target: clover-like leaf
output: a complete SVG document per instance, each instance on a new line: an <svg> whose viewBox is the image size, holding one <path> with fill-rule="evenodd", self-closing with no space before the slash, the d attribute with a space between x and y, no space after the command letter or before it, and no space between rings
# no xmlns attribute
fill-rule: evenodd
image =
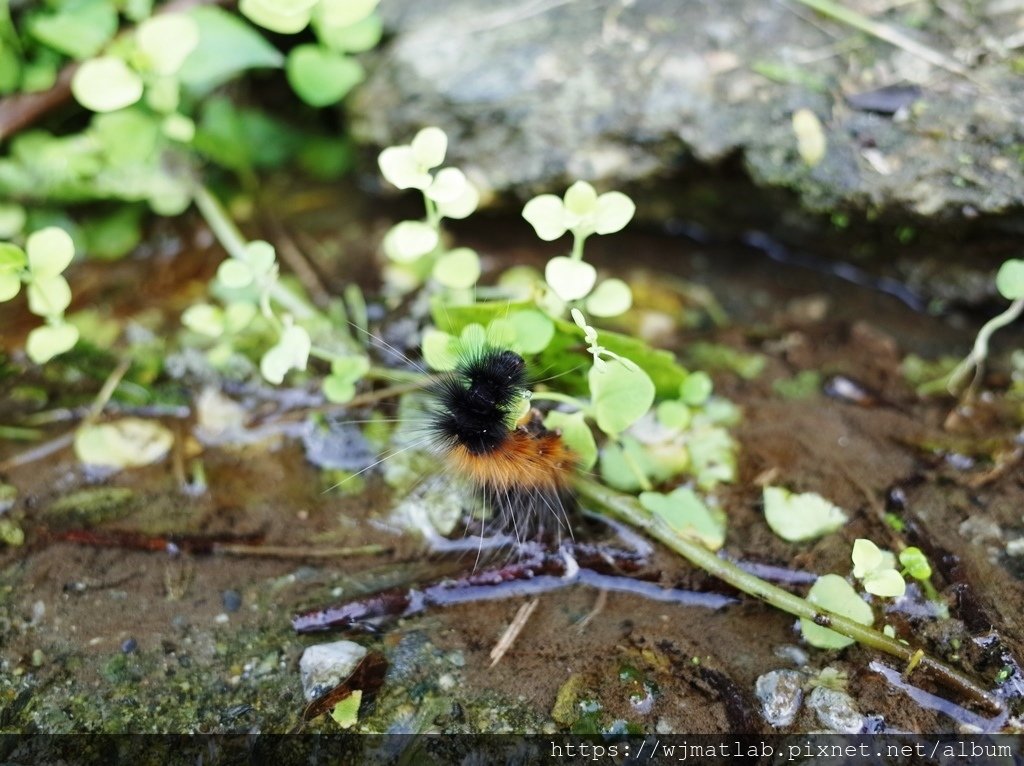
<svg viewBox="0 0 1024 766"><path fill-rule="evenodd" d="M306 368L312 344L308 332L302 327L293 325L284 330L277 344L270 349L263 355L260 365L261 373L266 380L276 385L282 384L285 374L294 369L301 370Z"/></svg>
<svg viewBox="0 0 1024 766"><path fill-rule="evenodd" d="M679 389L680 399L686 404L692 406L699 406L705 403L711 395L713 388L713 383L710 377L704 371L696 371L688 374L681 384Z"/></svg>
<svg viewBox="0 0 1024 766"><path fill-rule="evenodd" d="M145 55L150 66L155 73L162 75L172 75L178 72L185 60L198 45L200 36L198 25L194 19L182 13L165 13L145 19L136 29L135 38L140 51Z"/></svg>
<svg viewBox="0 0 1024 766"><path fill-rule="evenodd" d="M667 400L658 404L656 411L656 415L658 422L667 427L677 430L685 430L692 420L692 411L687 405L680 401L672 400Z"/></svg>
<svg viewBox="0 0 1024 766"><path fill-rule="evenodd" d="M870 572L885 565L883 553L874 542L860 537L854 543L851 556L854 565L853 574L855 578L862 579Z"/></svg>
<svg viewBox="0 0 1024 766"><path fill-rule="evenodd" d="M906 569L908 574L918 580L928 580L932 574L932 569L927 559L924 554L918 547L910 546L901 551L899 555L899 560L902 566Z"/></svg>
<svg viewBox="0 0 1024 766"><path fill-rule="evenodd" d="M239 11L256 24L272 31L283 34L293 34L299 32L309 24L313 10L319 0L239 0Z"/></svg>
<svg viewBox="0 0 1024 766"><path fill-rule="evenodd" d="M522 212L523 217L533 226L539 238L545 241L552 241L564 235L567 231L565 207L563 201L553 194L542 194L528 201Z"/></svg>
<svg viewBox="0 0 1024 766"><path fill-rule="evenodd" d="M996 281L996 286L1001 295L1008 300L1016 300L1024 298L1024 260L1018 259L1009 259L1002 264L997 274Z"/></svg>
<svg viewBox="0 0 1024 766"><path fill-rule="evenodd" d="M473 286L479 278L481 273L480 259L477 253L470 248L462 247L450 251L439 258L433 267L433 277L444 286L454 289L467 289Z"/></svg>
<svg viewBox="0 0 1024 766"><path fill-rule="evenodd" d="M607 434L614 436L620 434L641 417L650 409L655 397L655 386L647 373L634 365L632 369L618 362L612 362L599 369L596 365L589 370L588 378L594 414L599 428Z"/></svg>
<svg viewBox="0 0 1024 766"><path fill-rule="evenodd" d="M439 166L444 160L446 154L448 139L444 131L436 127L426 127L419 131L413 139L410 146L414 157L416 161L422 169L427 170Z"/></svg>
<svg viewBox="0 0 1024 766"><path fill-rule="evenodd" d="M102 56L82 63L72 78L71 89L76 100L85 107L95 112L111 112L134 104L142 97L144 88L142 78L127 66L122 59L111 56Z"/></svg>
<svg viewBox="0 0 1024 766"><path fill-rule="evenodd" d="M55 226L50 226L30 234L26 242L26 250L29 268L32 273L33 277L49 277L56 276L62 273L72 261L75 251L74 243L69 234L62 228Z"/></svg>
<svg viewBox="0 0 1024 766"><path fill-rule="evenodd" d="M603 280L587 298L586 305L588 312L594 316L605 317L613 317L623 314L632 306L632 292L628 284L617 278Z"/></svg>
<svg viewBox="0 0 1024 766"><path fill-rule="evenodd" d="M450 334L431 327L424 331L421 343L421 349L424 361L430 369L440 372L454 370L459 362L458 349L458 339Z"/></svg>
<svg viewBox="0 0 1024 766"><path fill-rule="evenodd" d="M402 221L391 228L384 238L383 249L388 258L399 263L410 263L431 252L437 247L439 240L438 233L432 226L420 221Z"/></svg>
<svg viewBox="0 0 1024 766"><path fill-rule="evenodd" d="M617 232L623 229L632 219L635 212L635 204L628 196L620 192L613 191L602 194L597 200L593 213L593 223L594 231L598 234L608 234Z"/></svg>
<svg viewBox="0 0 1024 766"><path fill-rule="evenodd" d="M874 617L871 607L862 600L854 588L843 578L835 574L826 574L815 581L808 594L807 600L815 605L864 625L872 625ZM826 649L840 649L853 644L854 640L829 629L818 625L806 618L801 618L800 623L805 639L813 646Z"/></svg>
<svg viewBox="0 0 1024 766"><path fill-rule="evenodd" d="M816 493L795 494L784 488L767 486L763 490L764 509L766 521L774 533L789 542L799 542L815 538L834 531L842 526L847 521L847 515L844 511Z"/></svg>
<svg viewBox="0 0 1024 766"><path fill-rule="evenodd" d="M860 538L855 541L851 557L854 564L853 573L856 578L861 580L866 591L878 596L893 598L902 596L905 591L905 582L895 567L895 558L891 552L881 550L870 540Z"/></svg>
<svg viewBox="0 0 1024 766"><path fill-rule="evenodd" d="M388 182L400 189L407 189L411 188L424 189L428 188L432 182L432 176L421 167L411 146L405 145L385 148L378 157L378 163L381 173Z"/></svg>
<svg viewBox="0 0 1024 766"><path fill-rule="evenodd" d="M720 510L709 508L689 487L678 487L669 494L654 492L643 492L639 497L640 504L670 526L677 535L685 538L696 539L712 551L716 551L725 543L726 523L724 514Z"/></svg>
<svg viewBox="0 0 1024 766"><path fill-rule="evenodd" d="M339 404L350 401L355 395L356 385L369 369L370 365L366 357L360 356L349 356L335 359L332 363L331 374L324 379L323 386L323 392L328 401Z"/></svg>
<svg viewBox="0 0 1024 766"><path fill-rule="evenodd" d="M557 256L549 260L545 268L545 278L547 283L560 299L567 302L584 298L591 292L596 281L596 270L591 264L565 256Z"/></svg>
<svg viewBox="0 0 1024 766"><path fill-rule="evenodd" d="M515 328L515 347L522 354L537 354L546 349L553 339L555 332L554 322L545 314L539 311L530 309L513 312L509 317L509 321Z"/></svg>
<svg viewBox="0 0 1024 766"><path fill-rule="evenodd" d="M254 304L243 301L228 303L223 313L223 324L224 332L231 334L240 332L249 326L255 318L257 314L257 308Z"/></svg>
<svg viewBox="0 0 1024 766"><path fill-rule="evenodd" d="M314 44L306 44L295 47L289 54L286 63L286 73L289 83L297 95L308 104L315 107L324 107L338 102L356 85L363 80L365 73L362 66L351 56Z"/></svg>
<svg viewBox="0 0 1024 766"><path fill-rule="evenodd" d="M906 586L905 581L898 571L892 568L882 568L868 573L862 581L865 590L874 595L886 598L899 598L905 594Z"/></svg>
<svg viewBox="0 0 1024 766"><path fill-rule="evenodd" d="M70 286L62 275L34 278L30 281L27 290L28 305L31 312L39 316L48 317L56 316L62 313L70 304L72 297Z"/></svg>
<svg viewBox="0 0 1024 766"><path fill-rule="evenodd" d="M453 201L462 195L468 182L464 173L456 168L445 168L438 171L429 187L425 190L425 194L432 200L440 203Z"/></svg>
<svg viewBox="0 0 1024 766"><path fill-rule="evenodd" d="M437 210L440 216L452 219L463 219L469 216L476 210L480 200L480 195L475 186L467 180L458 196L449 200L437 202ZM446 171L442 170L438 175Z"/></svg>
<svg viewBox="0 0 1024 766"><path fill-rule="evenodd" d="M74 442L76 455L85 464L119 469L149 465L160 460L167 454L174 442L174 436L170 430L157 421L134 418L125 418L109 423L83 426L77 431Z"/></svg>
<svg viewBox="0 0 1024 766"><path fill-rule="evenodd" d="M574 228L583 219L592 215L596 208L598 197L596 192L592 185L584 181L577 181L569 187L564 196L564 208L570 219L569 229Z"/></svg>
<svg viewBox="0 0 1024 766"><path fill-rule="evenodd" d="M217 273L217 279L226 287L233 289L238 289L246 287L252 283L254 279L254 274L253 270L249 264L240 260L232 258L228 258L219 265Z"/></svg>
<svg viewBox="0 0 1024 766"><path fill-rule="evenodd" d="M182 313L181 320L184 325L193 331L213 338L217 338L224 334L225 328L224 312L218 307L208 304L198 304L191 306Z"/></svg>
<svg viewBox="0 0 1024 766"><path fill-rule="evenodd" d="M565 444L571 449L577 460L577 468L584 471L589 471L597 462L598 452L593 433L582 412L566 413L555 410L548 413L544 419L544 426L551 430L559 431Z"/></svg>
<svg viewBox="0 0 1024 766"><path fill-rule="evenodd" d="M25 252L19 247L13 244L0 242L0 303L14 298L18 293L22 284L21 274L26 269L28 262Z"/></svg>
<svg viewBox="0 0 1024 766"><path fill-rule="evenodd" d="M26 341L26 352L31 360L37 364L43 364L54 357L71 349L76 343L79 337L79 331L75 326L64 323L53 325L46 325L33 329L29 334Z"/></svg>
<svg viewBox="0 0 1024 766"><path fill-rule="evenodd" d="M274 248L270 243L260 240L255 240L246 244L245 251L245 260L252 270L255 277L262 277L268 275L272 270L276 262L276 253Z"/></svg>
<svg viewBox="0 0 1024 766"><path fill-rule="evenodd" d="M0 239L11 238L21 233L27 220L27 214L25 209L22 205L11 202L8 203L0 202Z"/></svg>
<svg viewBox="0 0 1024 766"><path fill-rule="evenodd" d="M346 27L357 23L363 20L373 12L378 5L380 0L320 0L316 10L316 16L324 24L331 27Z"/></svg>

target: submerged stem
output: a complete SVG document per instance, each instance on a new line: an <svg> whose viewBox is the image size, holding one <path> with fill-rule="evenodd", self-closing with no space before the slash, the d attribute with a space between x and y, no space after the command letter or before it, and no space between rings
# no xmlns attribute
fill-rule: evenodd
<svg viewBox="0 0 1024 766"><path fill-rule="evenodd" d="M988 354L989 341L994 332L1016 320L1024 310L1024 298L1018 298L1003 312L989 320L979 331L971 351L949 375L947 387L950 393L956 395L965 377L971 369L975 369L975 380L977 380Z"/></svg>
<svg viewBox="0 0 1024 766"><path fill-rule="evenodd" d="M808 601L743 570L694 541L683 538L664 522L643 510L633 498L609 489L591 479L580 477L576 485L580 495L625 522L642 530L701 569L726 583L791 615L810 620L876 650L892 655L908 665L916 660L917 666L929 672L936 681L965 695L994 714L1004 712L1003 703L963 673L927 655L918 655L919 651L871 628L834 613L819 608Z"/></svg>

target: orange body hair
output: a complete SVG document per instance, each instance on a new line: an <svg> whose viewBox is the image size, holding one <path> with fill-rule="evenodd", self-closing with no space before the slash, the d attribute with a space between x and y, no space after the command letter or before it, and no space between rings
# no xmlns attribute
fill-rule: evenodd
<svg viewBox="0 0 1024 766"><path fill-rule="evenodd" d="M448 459L455 470L481 486L497 492L506 492L518 490L538 490L555 493L568 491L577 463L576 455L566 446L559 433L545 431L537 435L530 433L526 427L520 426L510 432L500 448L486 454L474 454L461 444L453 446L448 455Z"/></svg>

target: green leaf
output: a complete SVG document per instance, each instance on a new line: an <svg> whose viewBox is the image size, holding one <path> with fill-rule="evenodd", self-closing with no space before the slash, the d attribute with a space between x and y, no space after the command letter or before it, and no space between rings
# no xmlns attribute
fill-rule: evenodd
<svg viewBox="0 0 1024 766"><path fill-rule="evenodd" d="M799 542L819 537L839 529L847 520L847 514L841 509L815 493L795 494L781 487L772 487L766 486L763 491L765 518L772 531L780 537L791 542Z"/></svg>
<svg viewBox="0 0 1024 766"><path fill-rule="evenodd" d="M807 600L815 605L864 625L872 625L874 617L871 607L863 601L850 584L840 576L833 574L827 574L818 578L808 593ZM825 649L839 649L852 645L854 640L829 629L817 625L812 621L802 617L800 623L805 639L813 646Z"/></svg>
<svg viewBox="0 0 1024 766"><path fill-rule="evenodd" d="M705 403L712 393L713 388L713 384L709 376L700 370L689 374L681 385L679 391L680 399L686 404L692 406L699 406Z"/></svg>
<svg viewBox="0 0 1024 766"><path fill-rule="evenodd" d="M217 273L217 279L226 287L232 289L240 289L252 284L254 277L253 269L246 263L234 258L228 258L219 265Z"/></svg>
<svg viewBox="0 0 1024 766"><path fill-rule="evenodd" d="M363 694L362 690L356 689L351 692L347 697L335 705L331 711L331 718L341 729L348 729L355 725L358 721L358 714Z"/></svg>
<svg viewBox="0 0 1024 766"><path fill-rule="evenodd" d="M590 293L596 281L596 269L590 264L584 261L575 260L566 256L557 256L548 261L545 270L545 279L551 288L560 299L567 302L582 299Z"/></svg>
<svg viewBox="0 0 1024 766"><path fill-rule="evenodd" d="M640 504L670 526L675 533L683 538L696 539L712 551L717 551L725 543L726 523L724 514L719 509L711 510L689 487L680 487L667 494L655 492L642 492L639 497Z"/></svg>
<svg viewBox="0 0 1024 766"><path fill-rule="evenodd" d="M74 74L71 85L72 92L78 102L90 110L97 112L110 112L135 104L143 95L143 83L140 77L126 65L123 60L110 56L106 56L85 61Z"/></svg>
<svg viewBox="0 0 1024 766"><path fill-rule="evenodd" d="M827 149L827 142L823 126L815 113L808 108L802 108L793 113L792 120L792 126L797 142L798 152L808 167L813 167L819 164L824 157Z"/></svg>
<svg viewBox="0 0 1024 766"><path fill-rule="evenodd" d="M385 148L378 157L378 163L381 173L388 182L400 189L406 189L410 188L427 189L432 182L432 176L422 168L416 158L411 146L405 145Z"/></svg>
<svg viewBox="0 0 1024 766"><path fill-rule="evenodd" d="M431 252L438 246L439 238L436 229L426 223L418 221L402 221L391 228L384 238L383 247L385 253L390 259L399 263L410 263Z"/></svg>
<svg viewBox="0 0 1024 766"><path fill-rule="evenodd" d="M854 565L853 574L855 578L862 579L871 571L884 566L883 552L879 549L877 545L868 539L858 538L854 543L851 556Z"/></svg>
<svg viewBox="0 0 1024 766"><path fill-rule="evenodd" d="M1001 295L1008 300L1017 300L1024 297L1024 260L1018 259L1009 259L1002 264L997 274L996 281L996 286Z"/></svg>
<svg viewBox="0 0 1024 766"><path fill-rule="evenodd" d="M199 41L199 26L193 18L183 13L164 13L144 20L136 29L135 38L139 49L145 57L152 71L160 75L173 75L177 73L186 59L197 48Z"/></svg>
<svg viewBox="0 0 1024 766"><path fill-rule="evenodd" d="M678 430L682 430L687 428L691 421L692 413L688 406L679 401L671 400L660 402L656 409L656 416L659 422L666 427Z"/></svg>
<svg viewBox="0 0 1024 766"><path fill-rule="evenodd" d="M335 359L332 363L331 374L324 379L323 390L326 398L333 403L345 403L354 397L356 389L356 384L368 371L370 367L368 359L362 356L350 356Z"/></svg>
<svg viewBox="0 0 1024 766"><path fill-rule="evenodd" d="M167 454L174 442L174 436L170 430L157 421L134 418L125 418L113 422L96 425L87 425L79 428L75 436L75 451L80 461L86 464L119 469L149 465L160 460Z"/></svg>
<svg viewBox="0 0 1024 766"><path fill-rule="evenodd" d="M649 376L641 369L630 369L615 360L601 368L591 367L588 377L594 414L599 428L607 434L614 436L620 434L641 417L650 409L655 397L655 387Z"/></svg>
<svg viewBox="0 0 1024 766"><path fill-rule="evenodd" d="M0 302L4 302L13 299L20 292L21 280L18 273L10 272L5 272L0 269ZM0 244L0 256L2 256L2 248L5 246L13 247L5 244Z"/></svg>
<svg viewBox="0 0 1024 766"><path fill-rule="evenodd" d="M187 13L197 24L200 33L198 44L182 65L177 75L183 85L197 95L205 94L244 71L257 68L280 68L284 62L282 54L259 33L236 15L216 7L197 7Z"/></svg>
<svg viewBox="0 0 1024 766"><path fill-rule="evenodd" d="M600 317L613 317L625 313L632 305L632 293L630 287L620 279L613 278L602 281L586 300L586 306L588 313Z"/></svg>
<svg viewBox="0 0 1024 766"><path fill-rule="evenodd" d="M225 324L223 311L218 307L207 304L196 304L185 310L181 317L182 323L190 329L201 334L214 338L220 337L225 332Z"/></svg>
<svg viewBox="0 0 1024 766"><path fill-rule="evenodd" d="M317 45L307 44L295 47L289 54L286 63L286 71L288 80L296 94L309 105L316 107L323 107L338 102L356 85L363 80L365 74L363 68L354 58Z"/></svg>
<svg viewBox="0 0 1024 766"><path fill-rule="evenodd" d="M927 559L921 550L913 545L902 550L899 555L899 561L911 576L918 580L928 580L932 574L932 570Z"/></svg>
<svg viewBox="0 0 1024 766"><path fill-rule="evenodd" d="M370 50L378 44L383 34L383 24L379 16L371 15L357 22L341 26L334 25L332 20L325 20L320 10L329 4L326 0L319 4L314 12L313 23L317 36L321 43L334 50L347 53L358 53ZM345 5L351 4L346 0Z"/></svg>
<svg viewBox="0 0 1024 766"><path fill-rule="evenodd" d="M435 264L433 270L433 277L444 286L454 289L467 289L475 285L481 274L481 268L479 256L473 249L463 247L452 250L440 257Z"/></svg>
<svg viewBox="0 0 1024 766"><path fill-rule="evenodd" d="M55 14L40 15L33 18L29 25L30 34L45 45L78 60L86 59L97 55L113 37L118 27L117 12L110 0L67 0L58 6L59 10Z"/></svg>
<svg viewBox="0 0 1024 766"><path fill-rule="evenodd" d="M28 266L28 259L24 251L16 245L6 242L0 242L0 274L4 274L19 273Z"/></svg>
<svg viewBox="0 0 1024 766"><path fill-rule="evenodd" d="M24 207L16 203L0 203L0 238L9 238L14 237L21 233L24 228L27 216Z"/></svg>
<svg viewBox="0 0 1024 766"><path fill-rule="evenodd" d="M596 443L590 427L586 422L583 412L568 413L557 411L551 411L544 417L544 425L547 429L560 431L564 441L578 459L577 468L583 471L590 471L597 462L598 452Z"/></svg>
<svg viewBox="0 0 1024 766"><path fill-rule="evenodd" d="M90 257L104 259L118 259L132 251L139 243L142 237L141 216L143 208L131 205L124 205L119 207L109 214L88 219L83 225L83 230L86 240L86 249Z"/></svg>
<svg viewBox="0 0 1024 766"><path fill-rule="evenodd" d="M617 441L607 441L601 450L599 468L602 480L610 486L624 492L636 492L642 489L650 489L649 479L655 469L646 450L635 438L625 435Z"/></svg>
<svg viewBox="0 0 1024 766"><path fill-rule="evenodd" d="M56 325L46 325L33 329L29 334L26 341L26 352L31 360L37 364L42 364L54 357L71 349L78 340L79 332L77 328L69 324L58 324Z"/></svg>
<svg viewBox="0 0 1024 766"><path fill-rule="evenodd" d="M380 0L321 0L316 9L316 16L323 23L332 27L348 27L365 20L378 6Z"/></svg>
<svg viewBox="0 0 1024 766"><path fill-rule="evenodd" d="M555 332L554 324L548 316L537 310L529 309L509 313L509 321L515 329L515 346L517 351L522 354L536 354L541 352L550 344Z"/></svg>
<svg viewBox="0 0 1024 766"><path fill-rule="evenodd" d="M302 31L309 23L317 0L240 0L239 5L240 12L255 23L274 32L282 34L292 34Z"/></svg>
<svg viewBox="0 0 1024 766"><path fill-rule="evenodd" d="M460 169L450 167L442 169L436 173L430 185L425 191L426 196L435 202L440 203L450 202L460 197L469 183L464 173Z"/></svg>
<svg viewBox="0 0 1024 766"><path fill-rule="evenodd" d="M568 188L564 196L564 208L573 217L580 219L593 213L596 207L598 196L593 186L586 181L577 181ZM574 228L573 224L568 228Z"/></svg>
<svg viewBox="0 0 1024 766"><path fill-rule="evenodd" d="M881 568L868 573L862 580L864 589L871 594L886 598L898 598L904 595L906 588L906 584L899 572L892 568Z"/></svg>
<svg viewBox="0 0 1024 766"><path fill-rule="evenodd" d="M448 141L446 133L438 127L430 126L420 130L413 139L410 145L414 159L422 169L427 170L439 166L444 160L446 154Z"/></svg>
<svg viewBox="0 0 1024 766"><path fill-rule="evenodd" d="M50 226L30 234L26 242L26 249L29 267L33 278L55 276L61 274L71 262L75 253L74 243L69 234L61 228L56 226Z"/></svg>
<svg viewBox="0 0 1024 766"><path fill-rule="evenodd" d="M598 234L607 234L617 232L624 228L632 218L635 212L635 204L628 196L620 192L613 191L600 195L596 202L593 214L593 223L594 231Z"/></svg>
<svg viewBox="0 0 1024 766"><path fill-rule="evenodd" d="M542 194L528 201L522 212L523 217L533 226L539 238L545 241L552 241L564 235L567 231L564 201L552 194Z"/></svg>
<svg viewBox="0 0 1024 766"><path fill-rule="evenodd" d="M246 244L245 249L246 261L252 270L253 274L258 277L268 276L276 264L276 252L272 244L262 240L254 240Z"/></svg>
<svg viewBox="0 0 1024 766"><path fill-rule="evenodd" d="M424 332L421 344L421 349L425 363L431 369L437 371L447 371L454 370L458 363L457 338L446 332L433 328L428 328Z"/></svg>
<svg viewBox="0 0 1024 766"><path fill-rule="evenodd" d="M311 347L311 340L307 331L299 326L291 326L284 330L278 343L263 355L260 365L261 373L266 380L276 385L281 384L286 374L293 369L302 370L306 368Z"/></svg>
<svg viewBox="0 0 1024 766"><path fill-rule="evenodd" d="M111 165L134 164L143 164L151 162L157 150L159 128L155 117L141 106L108 113L95 115L90 124L90 133L101 144L104 158Z"/></svg>
<svg viewBox="0 0 1024 766"><path fill-rule="evenodd" d="M70 304L72 296L69 284L62 275L32 278L27 289L27 294L29 310L36 315L44 317L52 317L60 315Z"/></svg>

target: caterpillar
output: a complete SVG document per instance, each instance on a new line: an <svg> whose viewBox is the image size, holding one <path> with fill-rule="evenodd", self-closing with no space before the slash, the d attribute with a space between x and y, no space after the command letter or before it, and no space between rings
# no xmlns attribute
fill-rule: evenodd
<svg viewBox="0 0 1024 766"><path fill-rule="evenodd" d="M455 473L465 478L478 488L497 518L502 531L514 532L519 539L544 536L554 530L569 529L568 511L573 505L572 480L579 461L559 433L545 428L539 412L531 408L521 419L516 416L529 394L529 381L525 360L514 351L485 347L461 359L453 371L442 374L427 391L432 403L428 414L428 426L434 443Z"/></svg>

